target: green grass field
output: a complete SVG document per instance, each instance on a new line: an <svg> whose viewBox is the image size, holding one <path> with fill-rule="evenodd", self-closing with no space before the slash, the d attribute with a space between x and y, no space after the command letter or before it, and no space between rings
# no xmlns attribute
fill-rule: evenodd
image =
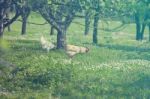
<svg viewBox="0 0 150 99"><path fill-rule="evenodd" d="M56 33L52 36L49 35L50 29L50 25L38 25L28 24L27 29L27 35L23 36L20 35L21 27L21 22L15 22L11 27L12 31L10 32L5 31L4 40L0 42L2 46L0 53L0 99L150 99L150 44L148 41L148 30L145 31L145 40L142 42L135 40L135 24L128 24L124 29L120 31L110 32L99 30L98 39L99 37L99 44L97 45L92 44L92 27L88 36L83 36L84 30L84 26L74 23L72 24L67 32L67 43L75 45L86 46L91 50L86 54L79 54L71 59L66 55L64 51L60 50L53 50L48 53L41 48L40 41L40 36L43 35L49 40L56 43ZM45 22L42 18L35 14L32 14L29 18L29 22L43 23ZM113 29L121 24L120 22L109 22L109 28ZM99 27L102 28L107 28L108 26L102 22L100 22ZM76 19L75 22L80 22L84 23L84 19Z"/></svg>

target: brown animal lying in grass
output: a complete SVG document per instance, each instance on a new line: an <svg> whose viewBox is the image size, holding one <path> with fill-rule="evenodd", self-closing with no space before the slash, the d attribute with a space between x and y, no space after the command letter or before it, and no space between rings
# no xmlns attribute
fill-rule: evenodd
<svg viewBox="0 0 150 99"><path fill-rule="evenodd" d="M66 47L66 51L69 56L69 57L73 57L75 55L79 53L87 53L89 50L89 48L85 47L78 46L72 45L67 45Z"/></svg>

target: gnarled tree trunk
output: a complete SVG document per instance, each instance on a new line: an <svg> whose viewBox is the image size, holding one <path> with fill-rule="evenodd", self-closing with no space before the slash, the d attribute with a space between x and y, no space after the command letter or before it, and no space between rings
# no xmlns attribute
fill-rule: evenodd
<svg viewBox="0 0 150 99"><path fill-rule="evenodd" d="M150 23L148 24L149 30L149 43L150 41Z"/></svg>
<svg viewBox="0 0 150 99"><path fill-rule="evenodd" d="M6 13L6 17L9 21L10 18L9 15L10 9L8 13ZM8 25L8 30L10 33L11 30L10 25Z"/></svg>
<svg viewBox="0 0 150 99"><path fill-rule="evenodd" d="M4 25L6 20L3 19L6 19L6 15L12 2L12 0L1 0L0 3L0 37L4 36L3 35L4 30L5 26Z"/></svg>
<svg viewBox="0 0 150 99"><path fill-rule="evenodd" d="M26 7L23 7L22 10L22 16L21 14L22 18L22 30L21 34L24 35L26 34L27 20L30 13L30 8Z"/></svg>
<svg viewBox="0 0 150 99"><path fill-rule="evenodd" d="M8 20L7 15L9 11L11 6L13 5L11 4L15 2L14 0L1 0L0 3L0 37L4 36L3 35L4 29L9 26L11 25L9 24L12 24L20 15L20 11L18 10L22 7L20 5L16 5L18 4L16 3L15 4L16 9L15 16Z"/></svg>
<svg viewBox="0 0 150 99"><path fill-rule="evenodd" d="M138 11L135 15L135 19L136 27L136 40L140 40L141 38L141 31L140 33L141 29L140 18L139 12Z"/></svg>
<svg viewBox="0 0 150 99"><path fill-rule="evenodd" d="M147 24L148 26L147 21L149 18L149 11L145 11L147 12L144 14L144 20L142 24L141 36L141 40L143 40L144 36L144 31Z"/></svg>
<svg viewBox="0 0 150 99"><path fill-rule="evenodd" d="M22 30L21 34L24 35L26 34L26 31L27 19L26 17L22 17Z"/></svg>
<svg viewBox="0 0 150 99"><path fill-rule="evenodd" d="M57 36L57 49L65 49L66 47L66 29L62 29L64 30L56 30L58 31Z"/></svg>
<svg viewBox="0 0 150 99"><path fill-rule="evenodd" d="M0 37L4 36L3 35L4 29L4 19L6 7L5 9L3 6L4 3L3 2L0 6L1 6L0 9Z"/></svg>
<svg viewBox="0 0 150 99"><path fill-rule="evenodd" d="M96 13L94 17L94 24L93 37L93 43L96 44L98 43L97 35L98 29L99 16L99 13Z"/></svg>
<svg viewBox="0 0 150 99"><path fill-rule="evenodd" d="M50 35L54 35L54 28L55 27L51 26Z"/></svg>
<svg viewBox="0 0 150 99"><path fill-rule="evenodd" d="M87 11L85 14L85 30L84 34L87 35L89 34L90 22L90 13Z"/></svg>
<svg viewBox="0 0 150 99"><path fill-rule="evenodd" d="M142 25L141 33L140 40L143 40L144 36L144 33L146 25L144 22Z"/></svg>
<svg viewBox="0 0 150 99"><path fill-rule="evenodd" d="M3 35L4 29L3 23L3 20L1 18L0 23L0 37L4 36Z"/></svg>

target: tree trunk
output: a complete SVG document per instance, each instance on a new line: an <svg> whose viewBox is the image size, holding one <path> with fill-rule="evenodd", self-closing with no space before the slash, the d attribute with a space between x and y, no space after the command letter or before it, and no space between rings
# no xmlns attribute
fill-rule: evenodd
<svg viewBox="0 0 150 99"><path fill-rule="evenodd" d="M11 29L9 24L8 28L8 32L11 32Z"/></svg>
<svg viewBox="0 0 150 99"><path fill-rule="evenodd" d="M96 44L98 43L97 35L98 29L99 16L99 14L97 12L94 17L94 24L93 37L93 43Z"/></svg>
<svg viewBox="0 0 150 99"><path fill-rule="evenodd" d="M142 28L141 33L140 40L143 40L144 36L144 32L146 25L144 22L142 25Z"/></svg>
<svg viewBox="0 0 150 99"><path fill-rule="evenodd" d="M140 17L138 11L135 15L135 19L136 27L136 40L140 40L141 36L140 30L141 30Z"/></svg>
<svg viewBox="0 0 150 99"><path fill-rule="evenodd" d="M50 35L54 35L54 27L52 25L51 28Z"/></svg>
<svg viewBox="0 0 150 99"><path fill-rule="evenodd" d="M57 36L57 49L65 49L66 47L66 30L60 30L62 31L58 30L56 31L58 31Z"/></svg>
<svg viewBox="0 0 150 99"><path fill-rule="evenodd" d="M6 13L6 17L9 21L9 13ZM10 32L11 31L10 24L8 27L8 31Z"/></svg>
<svg viewBox="0 0 150 99"><path fill-rule="evenodd" d="M89 34L90 22L90 15L88 14L91 14L87 11L85 15L85 30L84 34L87 35Z"/></svg>
<svg viewBox="0 0 150 99"><path fill-rule="evenodd" d="M22 30L21 34L24 35L26 34L26 29L27 21L27 17L24 17L23 15L22 20Z"/></svg>
<svg viewBox="0 0 150 99"><path fill-rule="evenodd" d="M147 20L149 19L149 15L147 11L144 16L144 22L142 24L141 36L141 40L143 40L144 35L144 31L147 24Z"/></svg>
<svg viewBox="0 0 150 99"><path fill-rule="evenodd" d="M150 41L150 23L148 24L149 30L149 43Z"/></svg>
<svg viewBox="0 0 150 99"><path fill-rule="evenodd" d="M0 20L0 37L3 37L4 28L3 24L3 20Z"/></svg>
<svg viewBox="0 0 150 99"><path fill-rule="evenodd" d="M4 29L4 9L0 9L0 37L4 36L3 35Z"/></svg>
<svg viewBox="0 0 150 99"><path fill-rule="evenodd" d="M22 18L22 30L21 34L24 35L26 34L26 32L27 20L30 14L30 8L29 7L26 7L22 8L22 16L21 14Z"/></svg>

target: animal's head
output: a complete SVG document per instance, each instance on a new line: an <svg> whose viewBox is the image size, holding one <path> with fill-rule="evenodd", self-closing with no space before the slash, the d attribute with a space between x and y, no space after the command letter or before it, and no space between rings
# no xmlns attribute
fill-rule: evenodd
<svg viewBox="0 0 150 99"><path fill-rule="evenodd" d="M89 52L89 48L87 46L86 49L86 53Z"/></svg>
<svg viewBox="0 0 150 99"><path fill-rule="evenodd" d="M85 47L80 47L80 53L87 53L89 50L89 48Z"/></svg>

